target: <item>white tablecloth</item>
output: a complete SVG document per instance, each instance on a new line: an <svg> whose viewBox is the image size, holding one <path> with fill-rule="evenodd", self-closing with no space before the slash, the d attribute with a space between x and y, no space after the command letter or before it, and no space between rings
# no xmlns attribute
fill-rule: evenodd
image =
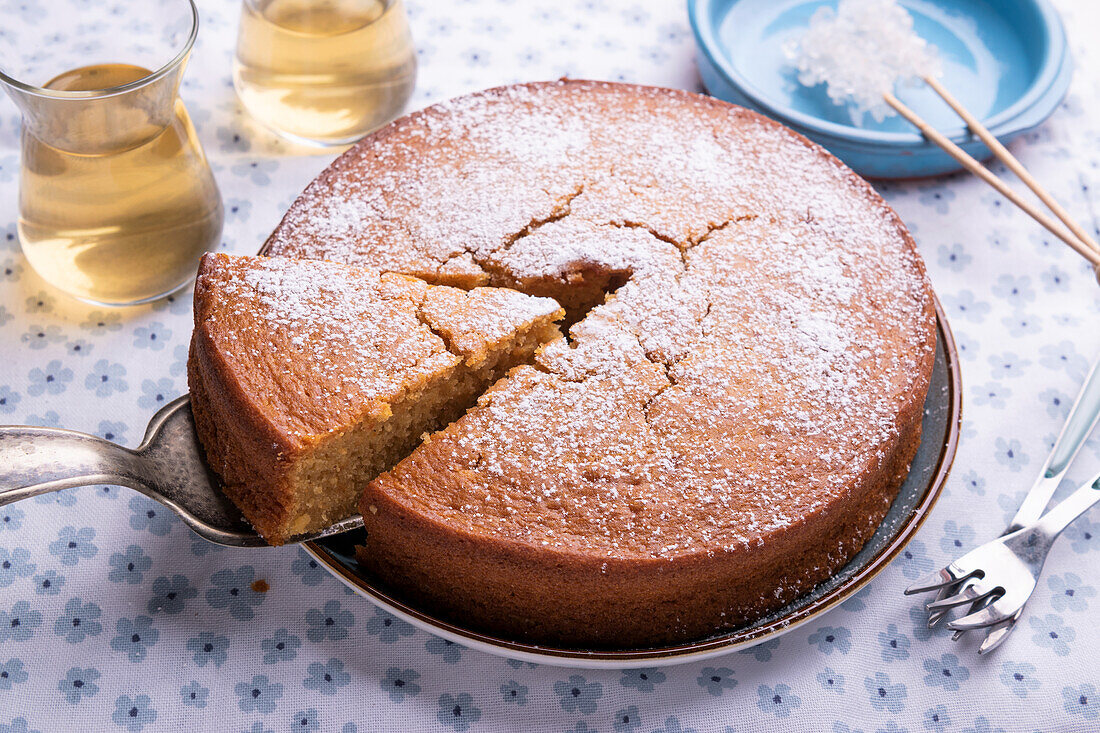
<svg viewBox="0 0 1100 733"><path fill-rule="evenodd" d="M1016 634L993 656L978 658L973 640L956 643L925 628L917 599L900 595L907 582L1000 532L1040 465L1092 358L1100 351L1100 292L1080 258L968 175L879 187L914 232L959 343L965 388L963 433L952 477L936 509L903 556L854 599L780 639L708 662L647 671L586 671L522 664L449 644L394 619L344 589L296 548L232 552L204 543L161 507L126 489L90 486L0 508L0 731L130 730L323 731L421 730L627 732L808 730L889 731L1100 730L1100 596L1100 513L1081 520L1060 540ZM0 421L70 427L135 445L158 404L185 391L184 365L192 317L188 293L147 307L113 310L81 306L45 286L21 256L16 234L19 118L5 98L0 116ZM683 2L465 0L459 3L417 0L409 7L421 64L414 107L492 85L568 75L699 89ZM229 83L238 4L204 0L200 36L182 89L227 203L223 249L253 254L297 193L333 156L299 154L247 120ZM1100 72L1093 42L1100 15L1094 6L1062 4L1079 66L1072 92L1052 120L1013 148L1079 219L1094 228L1100 211ZM1074 480L1100 466L1100 439L1095 436L1080 454ZM227 593L265 579L270 590Z"/></svg>

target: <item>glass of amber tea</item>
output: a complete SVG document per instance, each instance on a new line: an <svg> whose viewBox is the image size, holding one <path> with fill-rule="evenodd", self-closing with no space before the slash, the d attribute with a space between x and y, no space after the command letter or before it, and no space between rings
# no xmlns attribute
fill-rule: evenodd
<svg viewBox="0 0 1100 733"><path fill-rule="evenodd" d="M126 305L149 301L171 293L192 279L199 256L219 242L224 213L219 192L192 124L178 94L181 77L197 33L198 15L192 0L142 0L89 19L85 0L52 0L47 3L26 3L6 15L0 26L0 83L23 113L18 230L23 252L35 271L54 286L86 301L108 305Z"/></svg>
<svg viewBox="0 0 1100 733"><path fill-rule="evenodd" d="M234 84L242 104L256 120L273 131L296 142L323 146L346 145L396 117L403 109L413 89L416 76L416 57L402 0L243 0L234 68Z"/></svg>

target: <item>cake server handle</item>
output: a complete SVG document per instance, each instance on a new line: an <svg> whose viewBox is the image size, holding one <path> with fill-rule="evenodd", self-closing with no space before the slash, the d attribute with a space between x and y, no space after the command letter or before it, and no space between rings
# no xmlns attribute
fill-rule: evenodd
<svg viewBox="0 0 1100 733"><path fill-rule="evenodd" d="M211 542L234 547L258 547L268 544L245 520L231 500L218 488L215 476L208 470L196 435L188 396L184 395L167 403L151 419L140 447L130 449L95 436L69 430L28 426L0 426L0 506L41 494L85 485L108 484L124 486L136 490L170 509L196 533ZM356 515L319 530L294 538L293 542L304 542L362 526L362 518Z"/></svg>
<svg viewBox="0 0 1100 733"><path fill-rule="evenodd" d="M133 451L98 437L70 430L29 426L0 426L0 506L37 495L79 486L102 484L120 485L144 491L150 486L147 469L141 457Z"/></svg>

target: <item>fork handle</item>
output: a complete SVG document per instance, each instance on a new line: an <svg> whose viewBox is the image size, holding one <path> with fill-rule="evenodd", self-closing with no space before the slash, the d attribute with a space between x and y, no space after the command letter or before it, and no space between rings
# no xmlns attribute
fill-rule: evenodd
<svg viewBox="0 0 1100 733"><path fill-rule="evenodd" d="M1051 452L1041 470L1039 477L1028 493L1004 534L1010 533L1039 520L1074 458L1100 417L1100 357L1093 364L1081 388Z"/></svg>
<svg viewBox="0 0 1100 733"><path fill-rule="evenodd" d="M131 450L95 436L68 430L27 426L0 426L0 506L40 494L84 485L113 484L139 489L148 485L140 457Z"/></svg>
<svg viewBox="0 0 1100 733"><path fill-rule="evenodd" d="M1100 501L1100 472L1080 486L1068 497L1056 505L1041 518L1038 523L1042 530L1046 532L1050 538L1054 538L1064 530L1072 522Z"/></svg>

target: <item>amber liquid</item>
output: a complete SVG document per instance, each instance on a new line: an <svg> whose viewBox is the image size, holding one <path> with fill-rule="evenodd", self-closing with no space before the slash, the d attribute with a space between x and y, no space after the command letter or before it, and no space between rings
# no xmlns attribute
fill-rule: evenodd
<svg viewBox="0 0 1100 733"><path fill-rule="evenodd" d="M177 98L171 123L161 130L150 127L150 138L133 147L89 155L62 151L23 132L19 231L23 250L30 264L46 281L80 298L102 304L128 304L150 300L173 291L193 277L198 257L217 243L222 228L223 212L220 196L184 106ZM142 79L151 73L142 67L120 64L104 64L77 69L58 76L45 85L48 89L75 91L105 89Z"/></svg>
<svg viewBox="0 0 1100 733"><path fill-rule="evenodd" d="M402 0L244 0L234 67L234 83L242 103L254 118L273 130L299 142L327 145L347 144L396 117L403 108L415 84L416 61Z"/></svg>

